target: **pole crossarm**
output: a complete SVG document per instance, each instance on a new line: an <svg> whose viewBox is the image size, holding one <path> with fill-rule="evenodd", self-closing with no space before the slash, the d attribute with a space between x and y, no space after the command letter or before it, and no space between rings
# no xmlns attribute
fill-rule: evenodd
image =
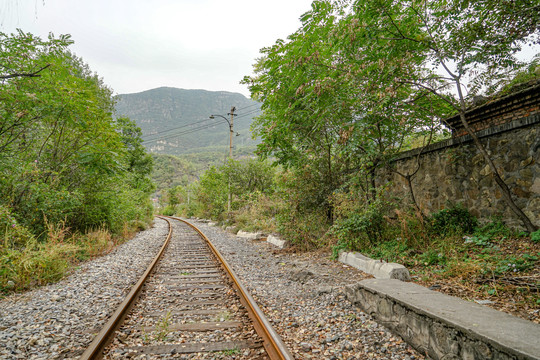
<svg viewBox="0 0 540 360"><path fill-rule="evenodd" d="M236 109L233 105L231 108L231 112L227 114L231 116L230 120L225 117L225 116L217 114L213 114L209 116L210 119L214 119L216 117L220 117L222 118L228 123L230 131L229 148L229 158L232 158L233 139L233 135L234 131L233 128L233 124L234 116L238 115L234 113Z"/></svg>
<svg viewBox="0 0 540 360"><path fill-rule="evenodd" d="M210 119L214 119L216 116L219 117L223 118L228 124L230 128L231 126L232 128L231 123L225 116L221 115L216 115L218 114L214 115L214 114L209 116Z"/></svg>

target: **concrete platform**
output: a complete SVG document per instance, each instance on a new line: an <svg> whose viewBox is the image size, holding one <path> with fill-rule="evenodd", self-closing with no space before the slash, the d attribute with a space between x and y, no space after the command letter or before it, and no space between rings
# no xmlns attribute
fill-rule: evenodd
<svg viewBox="0 0 540 360"><path fill-rule="evenodd" d="M382 324L400 336L419 351L433 359L540 359L540 325L510 315L478 304L433 291L413 283L408 283L393 279L368 279L346 288L345 292L351 302L373 316Z"/></svg>

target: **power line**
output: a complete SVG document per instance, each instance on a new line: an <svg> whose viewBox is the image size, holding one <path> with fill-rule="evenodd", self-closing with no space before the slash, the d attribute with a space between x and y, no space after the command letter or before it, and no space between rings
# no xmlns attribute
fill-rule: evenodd
<svg viewBox="0 0 540 360"><path fill-rule="evenodd" d="M217 121L216 123L208 124L197 127L190 129L185 130L177 133L171 134L157 138L154 139L144 140L143 141L145 144L158 141L161 141L176 137L189 134L195 132L206 129L210 128L218 124Z"/></svg>
<svg viewBox="0 0 540 360"><path fill-rule="evenodd" d="M258 103L256 103L242 108L238 108L237 111L244 110L252 107L259 106L261 105Z"/></svg>
<svg viewBox="0 0 540 360"><path fill-rule="evenodd" d="M161 133L168 132L189 126L194 125L201 125L194 128L186 129L186 130L151 139L147 139L142 141L146 144L158 141L168 140L169 139L186 135L199 131L207 129L219 124L219 121L213 121L212 123L203 125L200 123L210 120L216 120L214 119L206 119L188 124L172 129L166 130L149 136L153 136ZM247 117L255 113L260 112L259 108L251 111L241 115L236 118L237 120L243 118Z"/></svg>
<svg viewBox="0 0 540 360"><path fill-rule="evenodd" d="M187 127L192 125L196 125L201 123L204 122L212 121L215 119L211 119L207 118L205 119L197 120L190 123L185 124L177 127L166 129L153 134L144 135L141 137L152 137L156 135L168 132L179 129Z"/></svg>
<svg viewBox="0 0 540 360"><path fill-rule="evenodd" d="M256 110L251 110L251 111L245 114L240 115L235 119L243 118L251 115L256 113L260 113L262 111L259 109L254 109Z"/></svg>
<svg viewBox="0 0 540 360"><path fill-rule="evenodd" d="M207 118L207 119L196 120L190 123L185 124L177 127L166 129L153 134L151 134L143 135L142 138L150 138L163 133L167 133L171 131L191 126L192 125L198 125L204 122L206 122L214 120L215 119L211 119ZM255 113L260 112L260 109L254 109L249 111L245 114L240 115L237 119L245 117ZM245 109L251 107L258 105L259 104L254 104L243 109Z"/></svg>

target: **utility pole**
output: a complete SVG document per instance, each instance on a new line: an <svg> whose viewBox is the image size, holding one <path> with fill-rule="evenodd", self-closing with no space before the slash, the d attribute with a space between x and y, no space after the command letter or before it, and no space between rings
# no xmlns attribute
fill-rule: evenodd
<svg viewBox="0 0 540 360"><path fill-rule="evenodd" d="M233 158L232 148L233 150L233 132L234 134L233 126L234 116L238 115L236 113L235 115L236 108L232 105L231 108L230 113L227 114L230 115L230 122L225 116L219 115L210 115L209 119L213 119L217 116L222 118L228 123L230 132L229 147L229 159ZM228 188L229 192L228 197L228 212L230 213L232 199L232 195L230 189L230 178L229 176L228 183Z"/></svg>
<svg viewBox="0 0 540 360"><path fill-rule="evenodd" d="M229 124L230 130L230 134L229 155L229 159L232 159L233 136L233 124L234 116L236 116L237 115L233 112L237 109L233 106L231 106L231 112L227 115L231 116ZM231 210L232 194L230 190L230 183L231 183L230 179L230 175L229 174L228 185L228 193L229 191L228 198L228 212L229 214Z"/></svg>
<svg viewBox="0 0 540 360"><path fill-rule="evenodd" d="M233 124L234 116L236 116L237 115L233 113L236 109L233 105L230 110L231 112L227 114L231 116L229 124L230 130L230 135L229 154L229 158L233 159L232 158L233 138L233 132L234 132L233 128Z"/></svg>

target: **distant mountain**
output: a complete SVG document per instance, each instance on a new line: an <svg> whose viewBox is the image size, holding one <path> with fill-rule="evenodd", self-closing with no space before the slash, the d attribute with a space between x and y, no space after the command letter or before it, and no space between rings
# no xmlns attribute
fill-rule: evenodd
<svg viewBox="0 0 540 360"><path fill-rule="evenodd" d="M135 121L142 130L143 134L144 144L150 152L177 155L188 153L206 151L217 151L227 154L229 143L229 124L222 118L217 116L213 119L209 119L209 115L221 115L227 118L232 106L236 108L233 126L234 132L241 134L234 137L233 142L235 150L247 146L252 147L257 142L251 139L249 128L253 118L260 114L260 104L240 94L222 91L190 90L167 87L162 87L138 93L117 95L116 116L126 116Z"/></svg>

